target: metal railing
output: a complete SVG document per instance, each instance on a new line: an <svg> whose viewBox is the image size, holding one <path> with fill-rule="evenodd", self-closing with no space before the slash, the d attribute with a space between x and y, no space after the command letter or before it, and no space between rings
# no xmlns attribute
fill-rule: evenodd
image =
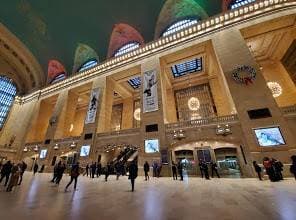
<svg viewBox="0 0 296 220"><path fill-rule="evenodd" d="M288 115L295 114L296 116L296 105L291 106L283 107L282 106L281 110L284 115Z"/></svg>
<svg viewBox="0 0 296 220"><path fill-rule="evenodd" d="M193 128L201 126L211 125L215 125L229 123L237 122L239 121L237 115L226 115L228 116L223 116L207 118L192 120L186 121L182 121L175 123L167 124L165 125L166 129L167 130L171 130L189 128Z"/></svg>
<svg viewBox="0 0 296 220"><path fill-rule="evenodd" d="M100 137L105 137L109 136L112 137L116 136L129 135L138 135L140 132L140 128L134 128L130 129L127 129L115 131L101 133L97 133L97 137L99 138Z"/></svg>

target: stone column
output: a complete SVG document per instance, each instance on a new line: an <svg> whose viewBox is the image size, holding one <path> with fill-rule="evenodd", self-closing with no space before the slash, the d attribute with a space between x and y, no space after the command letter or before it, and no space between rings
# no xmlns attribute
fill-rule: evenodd
<svg viewBox="0 0 296 220"><path fill-rule="evenodd" d="M260 147L257 142L253 128L273 126L277 125L280 126L281 130L287 144L280 149L287 149L292 148L295 143L295 139L287 125L287 124L270 91L266 84L258 65L252 56L239 30L235 29L231 29L215 34L212 39L214 49L227 83L240 120L243 133L242 138L242 145L248 164L249 170L247 175L251 175L252 171L251 162L253 158L250 153L261 151L266 152L270 151L274 152L279 148L267 147L269 148ZM252 83L247 85L238 83L233 79L232 74L233 70L242 65L252 66L257 72L256 78ZM251 120L248 115L248 110L261 109L262 108L268 108L271 113L272 117L260 119ZM262 157L265 155L262 152Z"/></svg>
<svg viewBox="0 0 296 220"><path fill-rule="evenodd" d="M123 104L122 119L122 128L120 129L128 129L133 128L133 111L134 113L133 104L134 104L133 97L131 97L123 100Z"/></svg>

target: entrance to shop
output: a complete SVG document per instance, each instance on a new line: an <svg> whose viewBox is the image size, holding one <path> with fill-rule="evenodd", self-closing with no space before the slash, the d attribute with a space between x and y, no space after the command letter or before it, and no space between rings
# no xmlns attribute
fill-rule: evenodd
<svg viewBox="0 0 296 220"><path fill-rule="evenodd" d="M73 164L77 163L77 162L79 158L79 154L75 151L71 152L69 152L60 156L60 159L66 163L67 168L70 168Z"/></svg>
<svg viewBox="0 0 296 220"><path fill-rule="evenodd" d="M241 175L238 157L237 156L237 149L235 148L219 148L214 150L216 158L217 164L219 168L221 175L235 177L240 177Z"/></svg>
<svg viewBox="0 0 296 220"><path fill-rule="evenodd" d="M193 150L177 150L179 151L175 151L175 156L177 164L180 160L181 164L182 162L184 173L190 176L195 175L196 175L196 165L193 154Z"/></svg>

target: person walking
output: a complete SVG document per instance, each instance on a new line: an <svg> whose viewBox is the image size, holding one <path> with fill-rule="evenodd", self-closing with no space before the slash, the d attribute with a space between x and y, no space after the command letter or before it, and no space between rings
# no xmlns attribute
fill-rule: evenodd
<svg viewBox="0 0 296 220"><path fill-rule="evenodd" d="M157 162L154 162L152 166L153 170L153 177L156 177L157 175L157 170L158 166Z"/></svg>
<svg viewBox="0 0 296 220"><path fill-rule="evenodd" d="M199 162L199 166L202 179L204 176L203 163L203 162L200 158Z"/></svg>
<svg viewBox="0 0 296 220"><path fill-rule="evenodd" d="M107 163L107 165L105 169L105 180L107 183L108 175L109 177L111 171L111 167L110 163Z"/></svg>
<svg viewBox="0 0 296 220"><path fill-rule="evenodd" d="M11 176L6 190L7 192L11 192L13 188L14 187L18 185L19 178L21 170L20 169L21 164L13 164L11 170Z"/></svg>
<svg viewBox="0 0 296 220"><path fill-rule="evenodd" d="M121 167L120 162L117 162L114 167L115 169L116 176L116 180L119 180L119 176L121 175L121 170L120 169Z"/></svg>
<svg viewBox="0 0 296 220"><path fill-rule="evenodd" d="M20 178L18 185L21 185L23 178L24 173L27 168L27 164L23 161L22 162L19 166L20 166L20 171L19 180Z"/></svg>
<svg viewBox="0 0 296 220"><path fill-rule="evenodd" d="M260 166L258 165L256 161L253 161L253 165L256 172L260 181L262 181L262 177L261 174L262 170Z"/></svg>
<svg viewBox="0 0 296 220"><path fill-rule="evenodd" d="M180 178L180 181L183 181L183 166L180 160L178 163L178 166L177 166Z"/></svg>
<svg viewBox="0 0 296 220"><path fill-rule="evenodd" d="M290 171L294 176L296 181L296 155L292 155L294 156L291 156L292 164L290 167Z"/></svg>
<svg viewBox="0 0 296 220"><path fill-rule="evenodd" d="M88 178L89 172L89 164L87 164L85 170L86 168L86 174Z"/></svg>
<svg viewBox="0 0 296 220"><path fill-rule="evenodd" d="M173 161L172 166L173 180L177 180L177 167L175 163Z"/></svg>
<svg viewBox="0 0 296 220"><path fill-rule="evenodd" d="M209 180L210 179L209 176L208 167L206 162L202 162L202 169L204 173L206 179Z"/></svg>
<svg viewBox="0 0 296 220"><path fill-rule="evenodd" d="M61 161L59 161L54 167L53 177L51 181L53 183L56 181L58 169L61 164Z"/></svg>
<svg viewBox="0 0 296 220"><path fill-rule="evenodd" d="M144 164L144 169L145 177L145 181L149 180L149 173L150 167L148 162L146 161Z"/></svg>
<svg viewBox="0 0 296 220"><path fill-rule="evenodd" d="M97 179L101 174L102 170L102 166L100 162L98 162L96 171Z"/></svg>
<svg viewBox="0 0 296 220"><path fill-rule="evenodd" d="M96 163L92 163L92 165L90 167L91 174L91 178L94 178L95 177L96 169Z"/></svg>
<svg viewBox="0 0 296 220"><path fill-rule="evenodd" d="M7 185L9 178L9 177L11 173L12 166L11 161L7 161L3 166L1 171L1 175L0 182L0 184L5 177L5 182L4 186L8 186Z"/></svg>
<svg viewBox="0 0 296 220"><path fill-rule="evenodd" d="M135 179L137 178L138 174L138 167L136 163L137 163L136 161L132 161L132 162L129 167L129 179L131 180L132 190L131 189L132 193L134 191Z"/></svg>
<svg viewBox="0 0 296 220"><path fill-rule="evenodd" d="M35 175L37 173L38 169L38 164L35 162L33 170L33 175Z"/></svg>
<svg viewBox="0 0 296 220"><path fill-rule="evenodd" d="M220 178L220 176L218 172L218 167L216 163L212 161L211 164L211 173L212 179L214 177L214 173L216 173L217 177Z"/></svg>
<svg viewBox="0 0 296 220"><path fill-rule="evenodd" d="M278 160L273 158L274 167L277 177L279 180L283 180L283 176L282 173L283 169L283 165L281 161Z"/></svg>
<svg viewBox="0 0 296 220"><path fill-rule="evenodd" d="M72 166L70 173L70 177L71 177L70 181L65 188L65 191L66 193L68 188L72 183L74 180L74 190L76 190L77 186L78 177L80 173L80 169L79 162L78 162Z"/></svg>
<svg viewBox="0 0 296 220"><path fill-rule="evenodd" d="M61 163L58 168L57 173L56 181L55 182L58 186L63 176L64 171L66 170L66 166L65 163Z"/></svg>

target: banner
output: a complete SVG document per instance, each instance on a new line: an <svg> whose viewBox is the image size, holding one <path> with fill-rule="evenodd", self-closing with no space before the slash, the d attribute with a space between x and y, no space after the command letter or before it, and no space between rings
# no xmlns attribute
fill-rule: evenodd
<svg viewBox="0 0 296 220"><path fill-rule="evenodd" d="M158 104L157 85L157 77L156 70L150 70L152 71L148 71L143 74L143 111L144 113L148 112L157 111L158 109Z"/></svg>
<svg viewBox="0 0 296 220"><path fill-rule="evenodd" d="M85 123L86 124L94 123L96 118L97 108L98 104L99 92L99 88L95 88L97 89L93 89L90 96L90 100L86 116Z"/></svg>

